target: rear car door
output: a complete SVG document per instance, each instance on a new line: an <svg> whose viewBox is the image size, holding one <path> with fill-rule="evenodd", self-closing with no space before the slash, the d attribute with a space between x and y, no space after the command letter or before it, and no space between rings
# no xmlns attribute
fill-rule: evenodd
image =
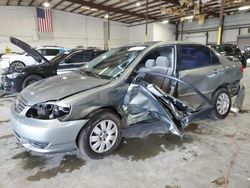
<svg viewBox="0 0 250 188"><path fill-rule="evenodd" d="M206 96L211 99L212 94L221 84L222 79L223 75L223 68L216 54L209 48L205 46L201 45L182 45L178 47L178 64L177 66L179 79L180 79L190 84L202 92ZM201 98L185 86L178 84L178 96L179 98L195 108L199 109L204 107Z"/></svg>
<svg viewBox="0 0 250 188"><path fill-rule="evenodd" d="M75 70L82 66L91 60L93 55L93 51L91 50L83 50L85 51L80 50L82 51L77 51L69 55L64 61L60 62L58 67L57 74L60 74Z"/></svg>

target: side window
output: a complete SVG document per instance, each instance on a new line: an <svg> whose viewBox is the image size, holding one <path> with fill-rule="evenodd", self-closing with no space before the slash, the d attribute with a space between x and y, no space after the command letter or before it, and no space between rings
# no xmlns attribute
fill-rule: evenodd
<svg viewBox="0 0 250 188"><path fill-rule="evenodd" d="M144 57L140 62L137 67L136 69L138 69L145 66L146 61L150 59L157 60L157 57L162 56L166 57L168 61L169 65L169 66L173 66L174 54L174 48L171 46L163 46L165 47L160 47L152 50L146 55Z"/></svg>
<svg viewBox="0 0 250 188"><path fill-rule="evenodd" d="M93 58L93 51L87 51L83 53L83 57L82 62L88 62L92 60Z"/></svg>
<svg viewBox="0 0 250 188"><path fill-rule="evenodd" d="M233 48L229 46L224 46L223 49L224 52L226 52L226 54L230 54L233 53Z"/></svg>
<svg viewBox="0 0 250 188"><path fill-rule="evenodd" d="M45 54L45 56L55 56L59 54L60 52L60 50L58 49L46 49Z"/></svg>
<svg viewBox="0 0 250 188"><path fill-rule="evenodd" d="M211 60L210 49L206 47L197 45L195 46L182 46L180 49L180 57L179 70L186 70L198 68L208 66L212 65L211 64Z"/></svg>
<svg viewBox="0 0 250 188"><path fill-rule="evenodd" d="M71 56L68 58L66 62L69 63L73 63L84 62L84 59L83 52L79 52L75 53Z"/></svg>
<svg viewBox="0 0 250 188"><path fill-rule="evenodd" d="M44 49L37 49L37 50L41 55L45 56L46 54L46 50Z"/></svg>
<svg viewBox="0 0 250 188"><path fill-rule="evenodd" d="M238 55L241 55L241 51L237 46L235 49L235 53Z"/></svg>

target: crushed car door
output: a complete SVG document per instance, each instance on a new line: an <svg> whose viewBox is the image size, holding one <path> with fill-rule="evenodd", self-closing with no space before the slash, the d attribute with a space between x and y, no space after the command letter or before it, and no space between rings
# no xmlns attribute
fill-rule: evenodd
<svg viewBox="0 0 250 188"><path fill-rule="evenodd" d="M124 101L122 108L124 112L124 122L126 127L142 122L149 122L147 123L157 122L158 125L164 125L166 132L170 132L181 137L183 136L182 132L187 125L193 120L201 118L211 112L213 108L213 106L210 100L198 90L189 84L185 82L174 77L152 72L150 68L145 68L138 75L130 85L125 96ZM207 104L207 108L200 110L201 111L194 110L188 106L180 100L171 96L163 91L158 86L154 84L150 84L143 79L148 75L157 76L172 80L184 85L194 92L198 96Z"/></svg>
<svg viewBox="0 0 250 188"><path fill-rule="evenodd" d="M218 58L211 49L202 45L183 45L178 47L178 78L192 85L204 94L210 99L214 90L220 86L222 81L223 73L223 68ZM188 104L192 104L193 107L198 109L204 107L204 105L195 92L192 91L188 88L182 85L178 85L178 98L183 101L188 102Z"/></svg>

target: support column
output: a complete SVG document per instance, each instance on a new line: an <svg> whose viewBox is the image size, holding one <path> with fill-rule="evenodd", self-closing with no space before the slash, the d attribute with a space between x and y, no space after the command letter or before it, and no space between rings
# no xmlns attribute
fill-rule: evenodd
<svg viewBox="0 0 250 188"><path fill-rule="evenodd" d="M110 19L108 17L108 50L112 49L111 48L110 35Z"/></svg>
<svg viewBox="0 0 250 188"><path fill-rule="evenodd" d="M220 14L219 23L217 37L217 45L221 45L222 41L223 33L224 27L223 29L224 25L224 10L225 0L221 0Z"/></svg>
<svg viewBox="0 0 250 188"><path fill-rule="evenodd" d="M175 40L178 41L179 37L179 22L176 22L175 24L176 28L175 35Z"/></svg>
<svg viewBox="0 0 250 188"><path fill-rule="evenodd" d="M144 42L147 42L148 40L148 0L146 0L146 22L145 35Z"/></svg>
<svg viewBox="0 0 250 188"><path fill-rule="evenodd" d="M181 22L181 41L183 41L183 37L184 29L184 24L185 23Z"/></svg>

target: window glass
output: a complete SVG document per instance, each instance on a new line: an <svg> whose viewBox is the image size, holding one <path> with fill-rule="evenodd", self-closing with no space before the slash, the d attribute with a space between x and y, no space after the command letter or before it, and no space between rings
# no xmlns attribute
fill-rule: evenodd
<svg viewBox="0 0 250 188"><path fill-rule="evenodd" d="M84 62L84 56L83 52L77 52L75 53L71 56L70 56L66 62L69 63L73 63Z"/></svg>
<svg viewBox="0 0 250 188"><path fill-rule="evenodd" d="M246 46L244 50L245 52L249 52L250 50L250 46Z"/></svg>
<svg viewBox="0 0 250 188"><path fill-rule="evenodd" d="M206 47L200 46L182 46L180 51L181 53L180 60L180 64L179 66L180 70L184 70L193 69L197 68L211 65L211 62L210 49Z"/></svg>
<svg viewBox="0 0 250 188"><path fill-rule="evenodd" d="M174 55L174 48L171 46L163 46L165 47L160 47L152 50L144 57L138 65L136 69L138 70L139 69L142 67L144 67L147 60L151 59L155 60L158 58L156 57L162 56L167 57L169 62L170 62L171 67L173 65Z"/></svg>
<svg viewBox="0 0 250 188"><path fill-rule="evenodd" d="M92 60L93 58L93 51L86 51L82 53L83 57L82 62L88 62Z"/></svg>
<svg viewBox="0 0 250 188"><path fill-rule="evenodd" d="M97 77L110 79L115 78L122 74L126 69L133 61L146 47L147 46L129 46L127 47L115 48L99 56L91 61L81 68L82 71L88 74L92 74L92 75Z"/></svg>
<svg viewBox="0 0 250 188"><path fill-rule="evenodd" d="M46 56L55 56L59 54L60 52L60 50L56 49L48 49L44 50L46 51Z"/></svg>
<svg viewBox="0 0 250 188"><path fill-rule="evenodd" d="M37 49L38 52L44 56L55 56L59 54L60 52L60 50L58 49Z"/></svg>
<svg viewBox="0 0 250 188"><path fill-rule="evenodd" d="M235 53L238 55L241 55L241 51L237 46L235 49Z"/></svg>
<svg viewBox="0 0 250 188"><path fill-rule="evenodd" d="M228 46L224 46L223 49L223 51L227 53L227 54L232 53L233 53L233 48Z"/></svg>

